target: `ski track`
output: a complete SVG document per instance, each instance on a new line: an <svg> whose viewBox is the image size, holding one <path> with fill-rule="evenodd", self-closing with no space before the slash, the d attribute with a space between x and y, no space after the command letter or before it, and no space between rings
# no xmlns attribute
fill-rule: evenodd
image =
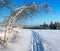
<svg viewBox="0 0 60 51"><path fill-rule="evenodd" d="M33 44L33 51L44 51L44 50L43 43L42 45L43 40L39 34L37 32L33 31L32 30L32 35L33 41L32 46Z"/></svg>

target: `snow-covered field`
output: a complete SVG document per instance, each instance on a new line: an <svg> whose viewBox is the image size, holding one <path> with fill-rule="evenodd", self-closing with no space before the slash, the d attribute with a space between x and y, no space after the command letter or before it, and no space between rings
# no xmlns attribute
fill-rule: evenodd
<svg viewBox="0 0 60 51"><path fill-rule="evenodd" d="M38 30L26 29L22 29L21 32L20 32L17 34L15 39L12 39L10 43L7 43L6 47L2 47L4 46L0 47L0 51L60 51L60 30ZM0 37L2 33L1 31L0 35Z"/></svg>

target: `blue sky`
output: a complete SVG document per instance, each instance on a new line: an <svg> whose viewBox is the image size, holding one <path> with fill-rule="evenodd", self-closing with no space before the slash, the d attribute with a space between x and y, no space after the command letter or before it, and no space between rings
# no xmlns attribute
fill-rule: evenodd
<svg viewBox="0 0 60 51"><path fill-rule="evenodd" d="M15 3L14 8L17 8L21 6L26 4L27 3L35 2L36 4L45 3L49 5L51 7L52 11L51 13L46 14L46 13L41 15L41 14L34 16L34 18L32 20L30 19L27 20L26 24L29 25L36 25L43 24L45 22L49 24L51 21L55 22L55 21L59 22L58 21L60 22L60 0L11 0ZM4 14L5 15L10 15L9 12L10 12L7 8L3 8L5 9L0 10L0 12ZM0 21L1 23L4 19L2 15L2 18L0 15Z"/></svg>

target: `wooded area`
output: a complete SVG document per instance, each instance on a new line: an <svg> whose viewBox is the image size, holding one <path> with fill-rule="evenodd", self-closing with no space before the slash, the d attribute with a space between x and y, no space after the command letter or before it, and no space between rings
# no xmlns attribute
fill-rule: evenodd
<svg viewBox="0 0 60 51"><path fill-rule="evenodd" d="M29 27L25 27L23 28L32 29L60 29L60 23L58 22L54 22L56 23L51 22L50 24L44 23L42 25Z"/></svg>

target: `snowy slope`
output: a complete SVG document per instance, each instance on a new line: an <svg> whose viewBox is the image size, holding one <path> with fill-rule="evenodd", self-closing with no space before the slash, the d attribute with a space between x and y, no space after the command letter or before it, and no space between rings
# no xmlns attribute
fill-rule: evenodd
<svg viewBox="0 0 60 51"><path fill-rule="evenodd" d="M20 31L22 32L17 34L15 39L14 39L9 43L8 43L6 47L2 47L1 46L0 51L60 51L60 30L34 30L30 29L32 30L27 29L23 29ZM0 35L1 37L1 33Z"/></svg>

